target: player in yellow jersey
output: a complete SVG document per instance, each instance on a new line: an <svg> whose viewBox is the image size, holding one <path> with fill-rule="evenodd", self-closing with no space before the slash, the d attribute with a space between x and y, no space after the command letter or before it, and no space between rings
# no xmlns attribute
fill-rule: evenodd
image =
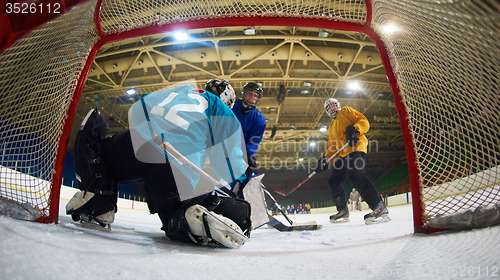
<svg viewBox="0 0 500 280"><path fill-rule="evenodd" d="M333 163L333 169L328 181L328 185L331 191L338 212L330 217L330 222L334 222L349 221L349 212L347 206L347 199L341 182L349 179L373 211L364 217L366 224L389 221L388 211L376 190L375 186L368 177L365 171L365 165L368 141L365 134L369 129L369 123L367 119L363 114L352 108L347 106L341 108L339 101L333 98L326 100L324 105L326 113L332 118L329 128L329 148L322 157L321 162L317 171L321 172L327 168L328 164ZM326 161L347 143L350 145L339 153L339 157L332 159L330 163Z"/></svg>

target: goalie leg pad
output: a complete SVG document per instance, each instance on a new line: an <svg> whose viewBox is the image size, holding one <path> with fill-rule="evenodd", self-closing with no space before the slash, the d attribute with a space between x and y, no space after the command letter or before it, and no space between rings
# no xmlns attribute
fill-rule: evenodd
<svg viewBox="0 0 500 280"><path fill-rule="evenodd" d="M66 206L66 212L67 214L71 214L74 210L76 210L80 208L87 203L88 203L88 201L94 197L94 193L91 192L77 191L71 199Z"/></svg>
<svg viewBox="0 0 500 280"><path fill-rule="evenodd" d="M108 130L108 125L98 109L93 109L87 115L83 121L76 137L74 154L75 158L75 169L79 187L81 191L75 194L66 207L66 213L72 215L73 220L78 221L94 221L103 226L111 224L114 220L114 213L116 212L117 194L117 185L113 177L112 169L104 159L105 158L104 139Z"/></svg>
<svg viewBox="0 0 500 280"><path fill-rule="evenodd" d="M80 189L103 195L116 195L116 184L113 179L111 169L104 159L104 139L108 130L108 125L97 108L89 112L82 123L80 129L77 134L75 142L75 152L74 150L76 176L79 184Z"/></svg>
<svg viewBox="0 0 500 280"><path fill-rule="evenodd" d="M244 236L239 226L232 220L221 215L219 215L209 211L204 207L200 205L193 205L188 208L185 213L185 217L191 233L201 237L210 241L212 239L229 248L238 248L244 244L248 238Z"/></svg>
<svg viewBox="0 0 500 280"><path fill-rule="evenodd" d="M246 236L250 237L250 232L252 228L252 224L251 215L252 211L251 204L245 200L236 198L228 197L222 197L214 195L209 194L205 200L201 203L198 203L206 208L210 211L228 218L235 222L239 226Z"/></svg>
<svg viewBox="0 0 500 280"><path fill-rule="evenodd" d="M162 229L170 239L202 245L223 245L231 248L235 248L243 245L243 241L250 236L251 227L250 212L251 214L250 204L246 201L229 197L220 197L210 194L198 199L194 199L173 213L157 212L163 223ZM233 238L235 241L227 241L224 235L216 233L217 239L215 239L210 230L206 231L200 231L198 225L203 225L203 230L207 225L210 229L213 227L220 232L230 231L232 236L238 236ZM207 214L204 221L201 213L201 224L195 214L200 211ZM186 210L195 205L200 207L191 208L188 214ZM190 219L191 227L188 223L187 216ZM223 223L220 224L214 220L219 220ZM192 233L192 228L197 233ZM223 230L219 229L221 225ZM227 225L232 224L233 227Z"/></svg>

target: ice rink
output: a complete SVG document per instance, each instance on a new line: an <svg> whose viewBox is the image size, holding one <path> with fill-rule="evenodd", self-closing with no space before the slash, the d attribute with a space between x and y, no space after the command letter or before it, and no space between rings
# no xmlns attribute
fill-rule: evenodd
<svg viewBox="0 0 500 280"><path fill-rule="evenodd" d="M351 212L351 223L333 224L328 222L329 213L293 215L289 217L296 223L314 220L323 225L322 229L314 231L292 232L280 232L266 226L253 231L250 240L238 249L210 248L170 241L164 235L159 218L143 210L119 209L113 226L114 238L100 236L64 227L63 224L71 223L71 218L63 213L67 200L61 200L60 224L44 224L22 221L0 216L1 253L0 258L1 279L255 279L486 279L500 279L500 227L496 227L460 232L427 235L413 234L412 205L389 207L391 222L365 226L362 216L369 211ZM282 216L276 216L281 220L286 223Z"/></svg>

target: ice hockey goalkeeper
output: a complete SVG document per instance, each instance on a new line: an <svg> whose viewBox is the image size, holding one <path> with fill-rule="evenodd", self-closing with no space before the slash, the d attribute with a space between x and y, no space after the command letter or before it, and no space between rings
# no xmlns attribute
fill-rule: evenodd
<svg viewBox="0 0 500 280"><path fill-rule="evenodd" d="M91 110L82 123L75 142L75 167L80 189L65 208L75 221L98 224L103 227L110 225L114 220L117 198L117 184L125 182L143 182L147 195L147 201L150 212L158 214L163 224L162 228L169 238L204 245L221 245L232 248L240 247L248 239L251 228L249 202L235 198L213 195L214 186L201 179L200 175L165 151L164 144L168 143L192 163L201 169L209 158L212 174L231 184L245 180L245 164L243 156L240 124L228 106L234 101L234 92L226 80L210 80L214 94L188 86L181 86L158 93L152 93L141 97L129 110L129 129L106 139L108 125L97 109Z"/></svg>

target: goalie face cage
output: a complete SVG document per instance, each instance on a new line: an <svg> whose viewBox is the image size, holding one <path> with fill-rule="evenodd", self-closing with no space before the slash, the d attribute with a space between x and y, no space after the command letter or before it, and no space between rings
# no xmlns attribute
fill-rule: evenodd
<svg viewBox="0 0 500 280"><path fill-rule="evenodd" d="M411 182L415 232L422 232L450 228L442 218L478 210L498 209L500 198L498 161L500 152L500 82L498 76L500 69L499 3L494 1L485 1L458 3L405 0L357 1L342 1L320 0L314 2L256 1L144 1L99 1L86 1L57 18L38 27L2 53L0 57L0 144L2 148L0 182L0 196L23 203L28 202L43 213L40 222L57 222L60 189L65 153L77 105L88 73L97 52L104 44L128 38L176 30L229 26L300 26L359 32L370 36L377 45L392 90L399 116L407 154ZM394 33L384 29L390 24L401 28ZM480 226L489 226L491 220Z"/></svg>

